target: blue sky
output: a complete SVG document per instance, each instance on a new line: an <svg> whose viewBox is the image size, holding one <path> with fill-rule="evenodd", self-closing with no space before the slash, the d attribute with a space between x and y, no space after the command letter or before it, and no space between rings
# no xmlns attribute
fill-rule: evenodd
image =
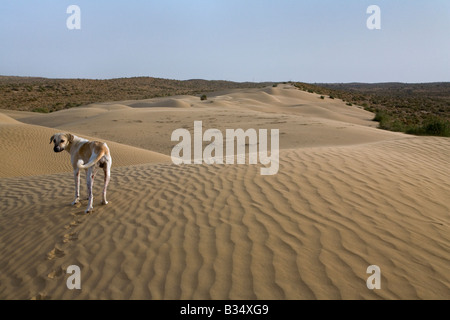
<svg viewBox="0 0 450 320"><path fill-rule="evenodd" d="M149 76L182 80L195 78L240 81L366 82L421 82L450 81L450 0L347 0L343 1L317 0L200 0L196 1L170 0L161 1L141 0L114 1L110 0L0 0L0 75L39 76L57 78L89 78L98 79L139 76ZM79 6L81 11L81 30L70 30L66 27L67 7L73 4ZM370 30L366 27L367 7L374 4L381 8L381 30Z"/></svg>

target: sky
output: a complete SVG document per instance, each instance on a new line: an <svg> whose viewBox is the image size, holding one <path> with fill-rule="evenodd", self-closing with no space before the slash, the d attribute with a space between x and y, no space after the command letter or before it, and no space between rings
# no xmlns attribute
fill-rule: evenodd
<svg viewBox="0 0 450 320"><path fill-rule="evenodd" d="M450 81L450 0L444 0L255 0L116 0L0 0L0 75L103 79L143 76L182 80L195 79L265 82L263 81L300 81L312 83L379 82L407 82L411 83ZM381 29L368 29L367 22L373 14L366 11L371 4L380 7L379 21ZM78 5L80 29L68 29L67 20L73 23L73 12L66 13L69 5Z"/></svg>

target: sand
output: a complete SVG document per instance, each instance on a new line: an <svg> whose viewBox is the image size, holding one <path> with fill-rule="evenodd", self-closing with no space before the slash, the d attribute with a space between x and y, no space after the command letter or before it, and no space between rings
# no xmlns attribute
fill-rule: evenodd
<svg viewBox="0 0 450 320"><path fill-rule="evenodd" d="M377 129L371 113L336 99L319 99L317 95L299 91L288 85L280 85L276 88L232 90L208 95L208 100L200 101L199 97L185 96L97 104L46 114L0 110L0 299L363 299L450 299L450 234L449 230L450 194L449 138L411 136ZM173 164L169 154L176 143L170 140L171 132L178 128L192 129L194 120L202 120L204 128L280 129L280 166L277 175L260 175L261 165ZM48 139L56 132L70 132L89 139L107 141L114 159L107 206L100 205L102 180L97 178L94 188L94 212L84 215L86 201L71 207L74 191L69 155L54 153ZM81 290L66 288L67 267L75 264L81 268ZM381 271L381 289L367 289L369 265L378 265ZM82 198L86 194L82 175Z"/></svg>

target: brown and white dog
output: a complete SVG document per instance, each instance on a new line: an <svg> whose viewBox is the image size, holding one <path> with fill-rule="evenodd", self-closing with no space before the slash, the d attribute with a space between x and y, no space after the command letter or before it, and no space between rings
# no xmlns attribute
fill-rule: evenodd
<svg viewBox="0 0 450 320"><path fill-rule="evenodd" d="M109 149L106 143L95 141L90 141L76 136L69 133L56 133L50 139L50 143L54 142L54 152L61 152L65 150L70 153L72 166L74 170L75 188L75 199L72 203L72 205L79 203L80 191L80 169L87 169L87 177L88 205L85 212L87 213L93 210L93 196L92 192L94 179L97 167L103 168L104 174L104 186L102 196L102 204L107 204L106 196L106 192L110 179L110 171L112 163L112 160Z"/></svg>

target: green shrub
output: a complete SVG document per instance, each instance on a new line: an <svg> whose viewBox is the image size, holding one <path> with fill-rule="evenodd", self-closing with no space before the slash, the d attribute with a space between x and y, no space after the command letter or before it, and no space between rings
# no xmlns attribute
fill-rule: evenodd
<svg viewBox="0 0 450 320"><path fill-rule="evenodd" d="M450 137L450 121L436 117L431 117L424 121L422 125L418 125L410 127L405 132L409 134L422 135L428 135L439 136Z"/></svg>
<svg viewBox="0 0 450 320"><path fill-rule="evenodd" d="M32 112L44 113L48 113L50 112L48 108L46 107L40 107L32 109Z"/></svg>
<svg viewBox="0 0 450 320"><path fill-rule="evenodd" d="M207 96L204 94L200 97L201 101L207 100Z"/></svg>
<svg viewBox="0 0 450 320"><path fill-rule="evenodd" d="M322 94L320 97L320 99L324 99L325 98Z"/></svg>
<svg viewBox="0 0 450 320"><path fill-rule="evenodd" d="M374 121L379 121L379 128L387 130L404 132L409 134L432 135L450 137L450 85L447 83L439 83L427 85L423 84L377 84L377 86L364 84L352 85L339 84L323 85L316 85L304 83L295 83L294 85L301 90L316 93L319 99L321 95L332 98L340 99L349 106L356 105L375 114Z"/></svg>
<svg viewBox="0 0 450 320"><path fill-rule="evenodd" d="M385 111L381 110L376 110L376 113L373 119L373 121L380 122L380 127L382 127L382 125L387 123L390 119L390 117Z"/></svg>
<svg viewBox="0 0 450 320"><path fill-rule="evenodd" d="M389 114L388 112L381 110L376 110L376 113L374 118L373 121L378 121L379 123L379 128L382 129L397 132L405 132L407 129L405 123Z"/></svg>
<svg viewBox="0 0 450 320"><path fill-rule="evenodd" d="M435 117L425 121L424 126L425 132L426 134L449 137L450 135L450 121L442 119L442 118Z"/></svg>

